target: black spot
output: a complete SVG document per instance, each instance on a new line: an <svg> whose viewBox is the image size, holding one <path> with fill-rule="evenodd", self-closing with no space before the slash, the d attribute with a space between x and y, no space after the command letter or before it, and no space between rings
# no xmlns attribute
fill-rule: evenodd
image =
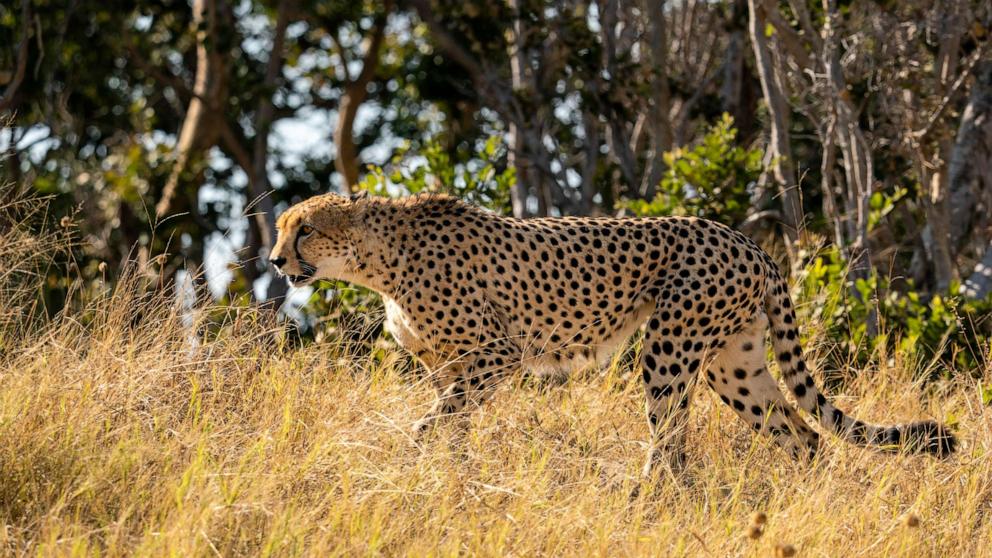
<svg viewBox="0 0 992 558"><path fill-rule="evenodd" d="M657 363L654 357L648 354L644 354L644 366L651 370L655 370L657 366Z"/></svg>

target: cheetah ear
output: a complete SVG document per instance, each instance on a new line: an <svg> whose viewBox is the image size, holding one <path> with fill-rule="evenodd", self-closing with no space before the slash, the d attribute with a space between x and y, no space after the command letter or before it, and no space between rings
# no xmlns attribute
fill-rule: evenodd
<svg viewBox="0 0 992 558"><path fill-rule="evenodd" d="M365 199L369 197L369 192L366 190L361 190L351 194L349 200L353 202Z"/></svg>

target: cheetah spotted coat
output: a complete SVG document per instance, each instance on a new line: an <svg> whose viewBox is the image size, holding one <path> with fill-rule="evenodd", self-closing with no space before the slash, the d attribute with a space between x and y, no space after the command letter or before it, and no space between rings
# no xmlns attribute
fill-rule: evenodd
<svg viewBox="0 0 992 558"><path fill-rule="evenodd" d="M945 428L932 421L880 427L852 418L833 405L817 387L804 360L795 314L785 279L767 254L745 235L715 222L696 218L548 218L525 220L501 217L449 197L431 195L395 200L380 198L348 198L328 193L293 206L278 219L279 236L271 261L297 286L322 278L343 279L378 291L386 302L387 330L431 371L438 389L437 401L415 428L422 433L440 418L481 403L510 372L519 368L563 370L603 361L639 328L644 327L641 368L651 440L646 472L661 455L680 460L690 395L700 375L752 429L772 436L782 447L797 457L812 455L819 446L819 437L796 413L765 366L765 336L768 329L783 379L799 405L827 430L855 444L944 455L954 450L955 440Z"/></svg>

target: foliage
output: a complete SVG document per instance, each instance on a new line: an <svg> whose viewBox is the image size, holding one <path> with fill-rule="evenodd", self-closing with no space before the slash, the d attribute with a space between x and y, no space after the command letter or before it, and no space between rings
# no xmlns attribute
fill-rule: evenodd
<svg viewBox="0 0 992 558"><path fill-rule="evenodd" d="M729 114L724 114L693 147L679 148L663 155L667 168L656 196L651 200L626 200L620 204L638 216L663 216L674 215L702 217L719 221L732 226L739 224L746 218L751 207L749 188L759 177L763 171L762 150L742 147L736 143L737 131Z"/></svg>
<svg viewBox="0 0 992 558"><path fill-rule="evenodd" d="M392 161L393 170L387 173L382 167L370 165L369 170L360 187L374 195L395 196L410 195L426 192L444 193L487 208L501 214L508 214L510 210L510 190L515 183L515 170L506 166L506 148L502 136L494 135L483 141L479 151L473 154L460 149L454 156L445 148L440 138L429 138L417 152L411 152L409 143L398 150Z"/></svg>
<svg viewBox="0 0 992 558"><path fill-rule="evenodd" d="M869 199L869 210L868 229L871 230L877 226L895 209L898 204L906 199L909 192L908 188L901 186L897 186L890 192L882 190L877 191L872 194Z"/></svg>
<svg viewBox="0 0 992 558"><path fill-rule="evenodd" d="M852 295L847 283L847 266L833 247L818 253L799 273L797 279L800 300L818 300L809 309L809 319L825 331L831 344L839 348L831 357L837 367L849 362L862 367L880 354L897 354L924 362L939 362L945 366L978 374L983 370L990 354L992 335L992 297L985 300L970 300L959 295L960 287L955 283L949 292L926 297L911 288L899 291L885 278L874 275L867 280L857 280L855 287L859 296ZM873 309L878 311L881 333L873 338L867 337L866 326L868 315Z"/></svg>

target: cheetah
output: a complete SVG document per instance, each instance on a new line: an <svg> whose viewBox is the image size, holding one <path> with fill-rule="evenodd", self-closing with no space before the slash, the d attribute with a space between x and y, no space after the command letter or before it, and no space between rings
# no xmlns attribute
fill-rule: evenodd
<svg viewBox="0 0 992 558"><path fill-rule="evenodd" d="M433 194L396 199L326 194L297 203L278 217L278 238L269 262L297 288L323 278L344 280L379 292L385 303L385 329L431 373L438 397L414 429L419 435L432 428L439 419L478 407L514 369L566 371L601 362L643 326L640 366L650 438L645 474L666 455L670 465L682 464L690 397L699 376L755 431L769 435L792 456L806 460L820 447L819 435L800 417L766 367L765 335L768 330L783 380L801 408L827 430L857 445L945 456L954 451L957 442L948 429L933 420L881 427L850 417L832 404L815 384L806 363L787 284L774 261L752 240L725 225L699 218L542 218L523 220L499 216L451 197Z"/></svg>

